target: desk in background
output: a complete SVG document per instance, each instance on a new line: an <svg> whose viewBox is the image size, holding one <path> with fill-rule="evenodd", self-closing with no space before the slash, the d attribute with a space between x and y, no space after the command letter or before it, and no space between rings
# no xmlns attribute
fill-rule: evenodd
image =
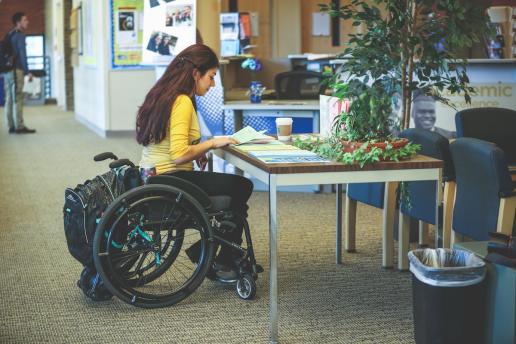
<svg viewBox="0 0 516 344"><path fill-rule="evenodd" d="M235 132L241 129L243 125L243 120L244 116L277 117L287 117L298 118L312 118L312 132L319 133L319 113L320 109L319 100L264 100L260 103L252 103L246 99L241 101L229 101L224 103L223 109L233 111L233 124Z"/></svg>
<svg viewBox="0 0 516 344"><path fill-rule="evenodd" d="M214 150L214 154L268 185L269 189L269 214L270 284L269 288L270 326L270 343L278 343L278 281L277 277L278 259L277 245L278 233L277 200L277 190L278 186L325 184L337 184L336 259L339 264L341 260L342 216L342 183L410 181L431 180L437 180L436 215L436 223L438 223L438 210L442 196L441 191L443 161L419 155L410 160L395 162L381 162L360 168L357 164L349 165L335 162L290 164L267 164L232 146L229 146ZM393 248L393 228L383 233L383 247L384 261L392 267ZM399 240L403 242L408 252L408 232L401 231ZM398 260L401 268L407 268L407 257L400 256Z"/></svg>

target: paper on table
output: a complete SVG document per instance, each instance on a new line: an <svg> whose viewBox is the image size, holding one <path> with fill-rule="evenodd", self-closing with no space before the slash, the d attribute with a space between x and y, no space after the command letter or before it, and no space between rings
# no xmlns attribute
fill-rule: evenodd
<svg viewBox="0 0 516 344"><path fill-rule="evenodd" d="M308 156L319 156L315 153L310 151L304 150L298 149L300 150L285 150L263 151L255 151L249 152L249 154L256 157L269 156L295 156L299 157L303 156L307 157Z"/></svg>
<svg viewBox="0 0 516 344"><path fill-rule="evenodd" d="M259 132L249 126L247 126L232 135L232 138L236 140L239 144L250 143L266 143L275 139L270 136L264 135L265 130Z"/></svg>
<svg viewBox="0 0 516 344"><path fill-rule="evenodd" d="M240 146L236 147L240 150L248 152L255 151L264 151L287 150L299 150L301 149L292 145L287 145L279 141L272 141L267 143L261 144L255 144L251 143L242 145L238 145Z"/></svg>
<svg viewBox="0 0 516 344"><path fill-rule="evenodd" d="M257 151L249 152L250 155L266 163L304 163L325 162L329 162L331 161L314 153L309 151L303 150L285 150L283 151Z"/></svg>

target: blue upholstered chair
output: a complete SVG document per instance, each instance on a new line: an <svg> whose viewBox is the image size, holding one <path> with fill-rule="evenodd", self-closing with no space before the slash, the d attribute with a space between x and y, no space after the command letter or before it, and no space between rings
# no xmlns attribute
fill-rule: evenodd
<svg viewBox="0 0 516 344"><path fill-rule="evenodd" d="M428 224L436 225L436 204L437 186L435 181L421 181L419 182L407 182L406 184L410 197L410 207L402 201L400 206L399 229L398 243L399 247L398 268L403 270L408 268L407 254L409 247L409 224L410 218L415 219L419 221L419 244L426 244L428 235ZM443 229L443 247L450 247L451 233L451 224L454 190L455 192L455 178L454 167L451 156L448 139L441 135L432 131L420 129L407 129L399 135L408 139L414 143L422 145L419 154L435 158L444 161L444 166L442 176L444 187L443 201L439 216L439 222Z"/></svg>
<svg viewBox="0 0 516 344"><path fill-rule="evenodd" d="M501 108L475 108L473 109L468 109L457 112L455 118L457 133L457 137L470 137L494 143L503 151L509 164L516 164L516 110Z"/></svg>
<svg viewBox="0 0 516 344"><path fill-rule="evenodd" d="M496 231L504 234L515 235L514 224L516 212L516 184L511 178L506 155L499 147L489 142L473 138L459 138L450 145L455 168L457 186L454 211L453 212L453 230L458 240L461 235L476 240L489 240L488 233Z"/></svg>
<svg viewBox="0 0 516 344"><path fill-rule="evenodd" d="M364 203L378 208L383 209L383 248L382 267L393 267L393 234L396 199L396 194L397 182L390 182L388 183L356 183L347 185L345 209L345 221L344 225L345 249L349 252L355 252L356 230L356 222L357 202ZM385 192L387 185L387 193Z"/></svg>

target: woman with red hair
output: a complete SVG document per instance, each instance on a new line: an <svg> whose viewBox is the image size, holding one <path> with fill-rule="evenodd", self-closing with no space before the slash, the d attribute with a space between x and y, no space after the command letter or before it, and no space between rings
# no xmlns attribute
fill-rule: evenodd
<svg viewBox="0 0 516 344"><path fill-rule="evenodd" d="M210 149L222 147L236 142L230 137L219 137L200 142L201 134L196 111L195 96L204 96L215 83L214 79L219 66L219 61L213 50L202 44L195 44L181 51L170 64L163 75L148 93L137 114L136 127L136 138L138 143L143 145L141 165L154 164L157 174L172 174L176 177L182 178L199 186L210 196L224 195L231 197L230 209L246 217L248 208L247 203L253 188L251 181L241 176L221 173L193 171L193 160L204 169L206 162L206 154ZM239 254L227 245L223 245L215 260L214 271L222 279L236 276L234 260ZM242 242L243 223L237 223L236 228L226 233L226 239L238 244ZM199 255L199 244L197 243L186 250L190 260L197 262Z"/></svg>

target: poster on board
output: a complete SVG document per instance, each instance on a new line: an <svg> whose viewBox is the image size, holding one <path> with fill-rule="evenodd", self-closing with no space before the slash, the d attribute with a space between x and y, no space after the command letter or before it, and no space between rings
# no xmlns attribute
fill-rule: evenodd
<svg viewBox="0 0 516 344"><path fill-rule="evenodd" d="M141 64L148 65L168 65L175 55L177 55L180 51L196 42L196 0L145 0L144 7L142 56Z"/></svg>
<svg viewBox="0 0 516 344"><path fill-rule="evenodd" d="M145 0L111 0L112 41L112 68L131 68L138 67L142 60L142 52L143 32L142 19Z"/></svg>

